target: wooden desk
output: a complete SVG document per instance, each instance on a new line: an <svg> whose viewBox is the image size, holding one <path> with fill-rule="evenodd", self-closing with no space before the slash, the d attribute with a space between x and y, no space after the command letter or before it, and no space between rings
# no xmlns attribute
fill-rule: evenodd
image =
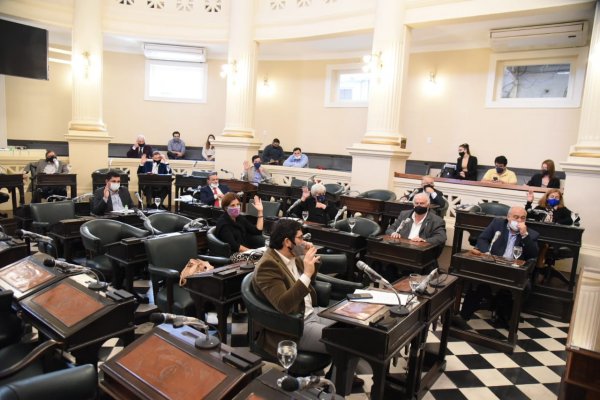
<svg viewBox="0 0 600 400"><path fill-rule="evenodd" d="M384 202L381 200L356 197L344 196L340 196L340 202L342 206L346 206L348 214L353 213L359 212L365 215L369 215L373 216L376 222L380 223L381 218L384 208Z"/></svg>
<svg viewBox="0 0 600 400"><path fill-rule="evenodd" d="M73 262L73 248L74 244L81 241L80 228L83 224L95 218L93 217L83 217L79 218L62 220L57 223L50 226L49 235L50 236L60 243L63 250L63 255L67 262Z"/></svg>
<svg viewBox="0 0 600 400"><path fill-rule="evenodd" d="M225 211L221 208L214 207L207 205L199 203L189 203L182 202L180 205L179 213L192 219L203 218L214 225L216 221Z"/></svg>
<svg viewBox="0 0 600 400"><path fill-rule="evenodd" d="M23 175L19 174L0 174L0 188L7 188L11 194L12 206L13 214L18 206L24 204L24 194ZM18 202L17 201L17 190L19 191Z"/></svg>
<svg viewBox="0 0 600 400"><path fill-rule="evenodd" d="M190 175L182 174L177 174L175 177L175 197L181 197L187 188L191 188L195 189L207 185L207 177L199 177ZM178 202L176 209L180 212L182 202Z"/></svg>
<svg viewBox="0 0 600 400"><path fill-rule="evenodd" d="M143 336L101 366L105 378L100 383L101 389L114 399L205 399L209 400L222 399L230 399L251 381L260 374L262 363L244 371L225 363L222 359L224 355L235 350L222 343L220 349L201 350L194 347L195 339L205 337L201 332L186 326L177 329L164 323Z"/></svg>
<svg viewBox="0 0 600 400"><path fill-rule="evenodd" d="M25 315L38 329L41 335L55 340L61 343L63 350L70 352L76 359L77 364L91 363L96 364L98 360L98 352L103 343L111 337L122 337L127 345L132 340L135 327L133 323L136 305L133 296L116 301L90 290L72 279L64 279L24 299L20 300L19 304Z"/></svg>
<svg viewBox="0 0 600 400"><path fill-rule="evenodd" d="M143 267L147 266L147 256L144 242L142 238L127 238L111 244L106 245L106 256L117 263L120 267L124 269L125 275L125 282L124 289L135 295L133 284L135 273L135 269L138 265Z"/></svg>
<svg viewBox="0 0 600 400"><path fill-rule="evenodd" d="M50 256L42 253L35 254L18 260L0 270L0 288L13 291L13 298L17 301L21 300L69 276L56 269L44 266L43 261Z"/></svg>
<svg viewBox="0 0 600 400"><path fill-rule="evenodd" d="M28 244L24 241L16 239L12 239L7 241L0 241L0 268L4 267L17 261L22 259L30 254L30 250Z"/></svg>
<svg viewBox="0 0 600 400"><path fill-rule="evenodd" d="M218 319L218 328L222 342L227 343L227 318L230 306L241 300L241 283L244 277L254 269L241 269L239 266L246 263L237 263L228 266L220 267L210 271L188 276L185 289L189 291L196 305L196 309L200 312L204 312L206 302L210 302L215 306ZM236 271L231 274L226 274L226 271Z"/></svg>
<svg viewBox="0 0 600 400"><path fill-rule="evenodd" d="M507 342L479 334L472 331L465 331L452 327L451 334L455 337L487 346L511 354L516 344L519 318L522 306L524 294L529 282L534 267L533 263L526 264L521 260L517 261L522 266L514 267L510 264L514 261L510 261L498 256L486 255L476 256L467 251L453 255L451 262L451 273L463 280L456 293L455 313L458 313L460 306L460 298L462 294L462 285L464 281L490 285L494 288L508 290L513 298L512 314L510 319Z"/></svg>
<svg viewBox="0 0 600 400"><path fill-rule="evenodd" d="M250 182L234 179L219 179L219 182L228 186L231 191L236 192L244 192L241 203L242 211L246 211L246 205L251 198L256 195L258 190L256 186Z"/></svg>
<svg viewBox="0 0 600 400"><path fill-rule="evenodd" d="M258 195L262 197L264 196L273 197L275 201L279 201L281 205L281 209L284 216L285 215L289 206L289 200L291 197L291 186L286 186L268 183L259 183L258 188Z"/></svg>
<svg viewBox="0 0 600 400"><path fill-rule="evenodd" d="M49 174L39 173L34 177L32 186L33 192L33 197L35 197L35 202L40 202L39 196L37 192L37 187L59 187L68 186L70 189L70 198L77 196L77 174Z"/></svg>
<svg viewBox="0 0 600 400"><path fill-rule="evenodd" d="M143 188L148 187L165 188L167 195L167 210L171 210L172 200L171 186L172 184L173 178L171 174L138 174L138 192L143 193ZM146 198L147 207L150 207L153 202L153 198ZM141 204L140 207L144 207Z"/></svg>
<svg viewBox="0 0 600 400"><path fill-rule="evenodd" d="M429 273L437 264L437 257L440 252L439 247L425 242L415 242L403 238L395 239L388 235L382 235L375 238L368 238L367 243L366 258L393 264L404 270L408 269L412 272L421 274L421 275Z"/></svg>

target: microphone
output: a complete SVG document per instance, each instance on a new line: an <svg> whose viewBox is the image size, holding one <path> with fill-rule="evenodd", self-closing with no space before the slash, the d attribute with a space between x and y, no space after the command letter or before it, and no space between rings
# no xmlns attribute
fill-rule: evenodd
<svg viewBox="0 0 600 400"><path fill-rule="evenodd" d="M496 231L490 243L490 246L488 250L485 254L486 254L490 255L492 247L496 240L500 237L501 233L500 231Z"/></svg>
<svg viewBox="0 0 600 400"><path fill-rule="evenodd" d="M195 161L192 168L195 168L198 162L199 161Z"/></svg>
<svg viewBox="0 0 600 400"><path fill-rule="evenodd" d="M30 231L19 229L18 228L15 232L16 236L22 239L27 238L28 238L35 241L40 241L53 242L53 239L50 237L36 233Z"/></svg>
<svg viewBox="0 0 600 400"><path fill-rule="evenodd" d="M339 217L347 210L347 206L343 206L336 214L333 222L332 227L335 228L335 226Z"/></svg>
<svg viewBox="0 0 600 400"><path fill-rule="evenodd" d="M154 235L156 235L155 229L152 224L148 216L147 216L139 209L135 208L134 210L137 216L141 219L146 223L146 221L151 230L151 234Z"/></svg>
<svg viewBox="0 0 600 400"><path fill-rule="evenodd" d="M311 233L307 233L302 236L303 240L308 241L310 241L312 237Z"/></svg>
<svg viewBox="0 0 600 400"><path fill-rule="evenodd" d="M47 198L48 201L52 199L64 200L68 200L69 198L67 196L57 195L52 195Z"/></svg>
<svg viewBox="0 0 600 400"><path fill-rule="evenodd" d="M86 193L79 196L75 197L71 199L74 202L78 202L84 199L84 198L93 196L93 193Z"/></svg>
<svg viewBox="0 0 600 400"><path fill-rule="evenodd" d="M231 179L235 179L235 174L232 172L225 169L220 169L220 171L228 174L231 174Z"/></svg>
<svg viewBox="0 0 600 400"><path fill-rule="evenodd" d="M212 349L220 345L221 341L217 338L209 335L208 325L203 321L196 318L167 313L152 313L150 316L150 322L157 324L165 323L170 324L175 328L179 328L185 325L193 326L201 330L204 330L205 338L200 337L196 339L194 344L197 349Z"/></svg>
<svg viewBox="0 0 600 400"><path fill-rule="evenodd" d="M297 390L303 390L309 388L315 387L320 385L321 381L320 377L318 376L298 377L286 376L277 380L277 385L285 391L289 392L293 392Z"/></svg>
<svg viewBox="0 0 600 400"><path fill-rule="evenodd" d="M183 228L184 231L195 228L201 228L207 225L208 225L207 220L201 217L196 219L195 219L184 225Z"/></svg>
<svg viewBox="0 0 600 400"><path fill-rule="evenodd" d="M298 206L301 202L301 199L299 199L295 201L292 205L287 211L286 214L290 214L292 210L293 209Z"/></svg>
<svg viewBox="0 0 600 400"><path fill-rule="evenodd" d="M56 260L56 259L55 259L48 258L44 259L43 264L48 267L53 267L57 268L63 272L71 272L71 270L77 270L83 268L83 267L77 264L69 263L65 261Z"/></svg>
<svg viewBox="0 0 600 400"><path fill-rule="evenodd" d="M111 159L113 158L109 158L108 161L108 168L110 169L112 165L113 160Z"/></svg>
<svg viewBox="0 0 600 400"><path fill-rule="evenodd" d="M136 199L137 199L142 208L144 204L142 199L140 195L139 196L139 192L135 192Z"/></svg>
<svg viewBox="0 0 600 400"><path fill-rule="evenodd" d="M541 215L543 216L542 221L545 221L549 214L546 210L537 209L533 209L532 211L536 216Z"/></svg>
<svg viewBox="0 0 600 400"><path fill-rule="evenodd" d="M70 263L63 261L50 258L45 258L43 263L46 267L57 268L63 273L91 273L96 278L96 282L91 282L87 287L91 290L96 291L105 290L109 285L105 282L100 281L98 273L94 270L88 267Z"/></svg>
<svg viewBox="0 0 600 400"><path fill-rule="evenodd" d="M406 223L410 222L411 220L411 218L409 217L402 221L398 227L395 232L398 233L402 230Z"/></svg>
<svg viewBox="0 0 600 400"><path fill-rule="evenodd" d="M403 306L399 295L395 288L384 278L365 263L359 259L356 264L357 268L368 276L371 281L375 282L380 282L394 292L398 300L398 306L393 306L389 308L391 315L404 316L410 314L405 304Z"/></svg>
<svg viewBox="0 0 600 400"><path fill-rule="evenodd" d="M437 278L438 274L438 270L436 267L426 278L421 281L421 282L414 291L419 294L425 294L430 281L433 279Z"/></svg>
<svg viewBox="0 0 600 400"><path fill-rule="evenodd" d="M410 201L412 201L413 198L417 192L418 192L419 188L414 189L408 196L407 199Z"/></svg>
<svg viewBox="0 0 600 400"><path fill-rule="evenodd" d="M316 174L307 179L306 183L308 187L310 181L314 182L313 183L315 182L314 179L317 175Z"/></svg>

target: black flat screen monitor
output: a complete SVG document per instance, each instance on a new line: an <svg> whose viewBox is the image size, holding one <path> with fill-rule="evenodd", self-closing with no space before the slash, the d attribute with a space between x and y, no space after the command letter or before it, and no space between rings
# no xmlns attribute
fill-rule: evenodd
<svg viewBox="0 0 600 400"><path fill-rule="evenodd" d="M31 78L48 80L48 31L46 30L1 19L0 20L0 74Z"/></svg>

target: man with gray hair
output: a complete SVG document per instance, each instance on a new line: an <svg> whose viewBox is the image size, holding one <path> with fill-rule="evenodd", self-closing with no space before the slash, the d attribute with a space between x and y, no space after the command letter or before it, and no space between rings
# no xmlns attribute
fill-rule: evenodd
<svg viewBox="0 0 600 400"><path fill-rule="evenodd" d="M228 186L223 184L219 184L219 180L218 175L216 171L209 172L207 179L207 185L201 188L200 193L200 199L201 203L209 205L215 207L221 207L221 200L226 193L231 192Z"/></svg>
<svg viewBox="0 0 600 400"><path fill-rule="evenodd" d="M326 198L326 189L324 185L319 183L314 183L310 190L305 186L302 188L303 192L301 197L301 201L299 205L293 212L298 215L303 211L308 211L309 214L307 220L313 222L324 224L326 224L334 219L338 210L336 205L332 202L328 202Z"/></svg>
<svg viewBox="0 0 600 400"><path fill-rule="evenodd" d="M153 152L152 147L146 144L144 135L141 134L137 136L136 141L126 154L127 158L141 158L145 154L147 158L152 158Z"/></svg>

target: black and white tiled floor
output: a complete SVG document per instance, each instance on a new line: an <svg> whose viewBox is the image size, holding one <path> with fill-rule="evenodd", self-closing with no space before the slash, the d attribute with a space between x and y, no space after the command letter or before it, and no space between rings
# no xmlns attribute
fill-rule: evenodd
<svg viewBox="0 0 600 400"><path fill-rule="evenodd" d="M510 355L449 337L446 370L435 383L429 392L424 395L423 400L459 400L463 399L488 400L496 399L525 400L547 400L556 398L566 359L565 345L568 331L568 324L525 314L521 314L525 320L519 324L518 343L514 353ZM247 327L244 313L229 321L230 343L236 346L245 346ZM481 311L476 318L469 321L470 326L477 331L507 337L506 329L496 329L491 321L489 312ZM365 380L365 386L346 397L351 400L368 399L372 381L367 364L361 362L358 367L359 376ZM102 350L104 356L112 356L122 349L112 340L107 342ZM438 327L436 332L429 332L428 342L438 342L442 327ZM216 315L209 312L208 323L216 323ZM401 371L403 363L399 362L397 366L392 368L392 372Z"/></svg>

